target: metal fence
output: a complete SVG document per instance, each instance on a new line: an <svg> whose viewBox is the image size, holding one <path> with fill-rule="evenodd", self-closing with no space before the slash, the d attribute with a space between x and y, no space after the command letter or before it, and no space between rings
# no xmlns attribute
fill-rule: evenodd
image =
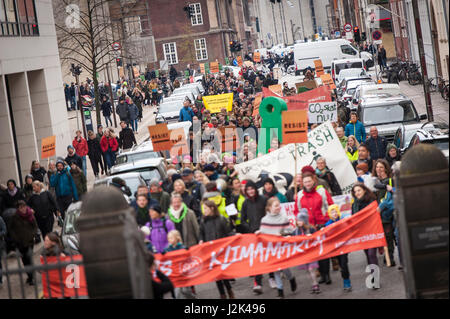
<svg viewBox="0 0 450 319"><path fill-rule="evenodd" d="M64 257L49 257L42 255L40 264L36 264L32 256L29 256L32 264L24 266L22 260L22 255L16 248L14 257L8 257L4 251L1 260L0 276L3 280L3 287L6 284L7 297L4 292L5 286L0 291L0 298L19 299L39 299L44 298L44 290L47 291L46 298L53 299L67 298L76 299L85 299L88 297L79 295L79 289L75 287L68 287L65 278L67 278L67 266L76 267L83 266L83 261L78 259L76 260L73 255L69 254ZM24 279L31 273L35 284L29 287L33 288L31 293L26 287L29 284ZM18 265L10 268L11 259L14 259L13 263ZM59 274L55 277L55 271Z"/></svg>

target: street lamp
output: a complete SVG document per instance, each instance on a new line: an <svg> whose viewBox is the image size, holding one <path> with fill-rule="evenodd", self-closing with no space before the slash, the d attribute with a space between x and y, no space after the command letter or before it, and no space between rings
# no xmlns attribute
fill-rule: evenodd
<svg viewBox="0 0 450 319"><path fill-rule="evenodd" d="M77 105L80 111L81 115L83 130L83 132L86 139L87 137L85 123L84 119L83 108L81 102L79 79L79 75L82 73L81 66L79 65L75 66L72 62L70 71L71 71L73 76L75 77L77 89L77 94L78 98ZM79 128L78 115L77 117L77 122L78 130Z"/></svg>

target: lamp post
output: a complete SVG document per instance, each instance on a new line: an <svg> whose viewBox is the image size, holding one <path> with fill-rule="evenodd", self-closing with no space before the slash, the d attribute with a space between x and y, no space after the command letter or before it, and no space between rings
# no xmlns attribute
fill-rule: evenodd
<svg viewBox="0 0 450 319"><path fill-rule="evenodd" d="M77 104L80 111L82 123L84 137L87 138L85 122L84 118L83 107L81 103L80 87L79 82L79 76L82 72L81 70L81 66L75 66L75 64L71 64L71 68L70 70L75 78L76 82L78 99Z"/></svg>

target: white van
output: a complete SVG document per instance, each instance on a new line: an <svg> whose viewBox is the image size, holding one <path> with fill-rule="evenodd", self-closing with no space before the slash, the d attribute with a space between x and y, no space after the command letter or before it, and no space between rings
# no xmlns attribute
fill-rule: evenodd
<svg viewBox="0 0 450 319"><path fill-rule="evenodd" d="M315 60L321 59L325 70L331 69L332 60L343 59L347 59L360 58L360 55L357 49L348 41L344 39L334 39L336 40L319 41L294 44L294 57L297 73L301 72L308 67L315 68L314 61Z"/></svg>
<svg viewBox="0 0 450 319"><path fill-rule="evenodd" d="M364 61L360 58L352 58L350 59L340 59L332 61L331 66L331 74L334 81L336 82L336 81L341 70L348 69L362 69L367 70L364 66Z"/></svg>

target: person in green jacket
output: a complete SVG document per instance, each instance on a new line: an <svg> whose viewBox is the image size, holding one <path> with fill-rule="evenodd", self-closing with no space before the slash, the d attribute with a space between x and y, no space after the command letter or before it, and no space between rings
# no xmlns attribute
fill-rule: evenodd
<svg viewBox="0 0 450 319"><path fill-rule="evenodd" d="M335 130L341 144L344 149L345 149L347 144L348 138L349 137L345 136L345 132L343 128L341 127L337 127Z"/></svg>
<svg viewBox="0 0 450 319"><path fill-rule="evenodd" d="M70 173L74 181L77 190L78 196L81 196L87 192L87 182L86 177L82 171L77 165L75 162L72 162L71 165Z"/></svg>

